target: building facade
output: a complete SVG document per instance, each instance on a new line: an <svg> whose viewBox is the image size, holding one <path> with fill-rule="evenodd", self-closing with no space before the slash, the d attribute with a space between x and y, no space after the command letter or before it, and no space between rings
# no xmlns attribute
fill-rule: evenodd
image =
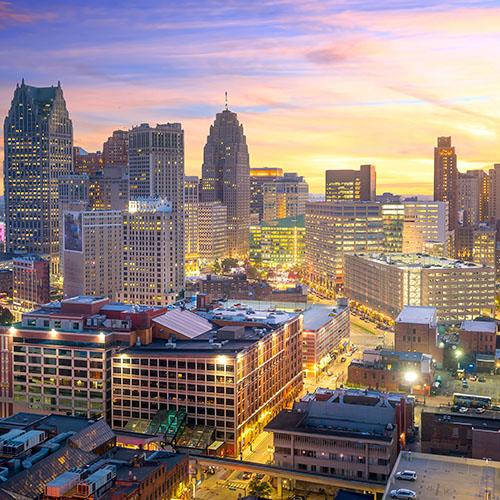
<svg viewBox="0 0 500 500"><path fill-rule="evenodd" d="M228 256L228 240L227 217L227 207L221 203L215 201L213 202L200 202L198 209L198 224L199 250L200 258L203 263L210 263Z"/></svg>
<svg viewBox="0 0 500 500"><path fill-rule="evenodd" d="M199 261L200 257L199 238L199 178L195 176L185 176L185 248L186 276L195 275L199 273Z"/></svg>
<svg viewBox="0 0 500 500"><path fill-rule="evenodd" d="M306 274L310 284L323 293L330 295L340 288L344 281L344 270L343 261L346 254L359 251L382 251L384 244L383 222L380 204L373 202L314 202L307 204L305 220L306 234L305 239L306 251L305 258Z"/></svg>
<svg viewBox="0 0 500 500"><path fill-rule="evenodd" d="M457 224L458 214L458 179L457 158L454 147L452 146L451 137L439 137L437 145L434 149L434 200L448 202L448 226L450 230L454 230Z"/></svg>
<svg viewBox="0 0 500 500"><path fill-rule="evenodd" d="M495 268L458 260L435 257L425 254L347 254L345 258L345 293L352 300L374 311L396 318L405 305L436 307L438 321L457 322L483 315L494 317L495 311Z"/></svg>
<svg viewBox="0 0 500 500"><path fill-rule="evenodd" d="M283 176L283 168L275 168L265 167L263 168L250 168L250 197L251 201L250 206L250 210L252 215L256 214L259 222L262 220L264 203L263 198L263 184L270 183Z"/></svg>
<svg viewBox="0 0 500 500"><path fill-rule="evenodd" d="M128 212L123 212L123 262L120 299L127 303L153 305L161 306L173 303L184 291L184 234L181 228L180 217L173 211L171 203L159 198L149 198L142 200L131 201Z"/></svg>
<svg viewBox="0 0 500 500"><path fill-rule="evenodd" d="M327 170L326 175L325 193L327 202L348 201L375 201L376 197L376 173L375 166L371 165L361 165L359 170Z"/></svg>
<svg viewBox="0 0 500 500"><path fill-rule="evenodd" d="M103 167L103 159L101 151L92 152L88 152L81 147L75 146L73 149L73 169L76 174L81 174L94 175L102 171Z"/></svg>
<svg viewBox="0 0 500 500"><path fill-rule="evenodd" d="M248 256L249 244L248 240L250 223L250 173L248 148L242 125L239 121L236 113L230 111L227 107L216 115L216 119L211 127L204 150L204 156L202 168L201 191L201 202L211 202L218 201L227 208L227 214L228 253L232 256L244 258Z"/></svg>
<svg viewBox="0 0 500 500"><path fill-rule="evenodd" d="M16 87L10 109L4 123L4 178L6 222L7 226L6 248L7 252L27 252L42 255L50 255L53 259L53 267L56 271L59 251L59 218L58 179L72 172L73 129L60 84L55 87L35 87L26 85L24 81Z"/></svg>
<svg viewBox="0 0 500 500"><path fill-rule="evenodd" d="M125 170L128 168L128 131L120 130L115 130L109 138L103 143L103 162L105 167L119 167Z"/></svg>

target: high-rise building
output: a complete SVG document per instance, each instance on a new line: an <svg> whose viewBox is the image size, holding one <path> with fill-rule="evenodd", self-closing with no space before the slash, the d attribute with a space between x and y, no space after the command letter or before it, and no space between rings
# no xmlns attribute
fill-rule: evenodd
<svg viewBox="0 0 500 500"><path fill-rule="evenodd" d="M483 221L485 207L483 206L486 202L486 213L487 211L487 200L483 196L485 187L484 180L487 176L484 172L480 171L470 171L464 174L459 172L458 181L458 199L459 221L464 225L476 225ZM485 186L489 186L488 181ZM470 172L476 172L475 174L469 173ZM479 176L477 173L484 174Z"/></svg>
<svg viewBox="0 0 500 500"><path fill-rule="evenodd" d="M258 214L258 221L262 220L263 214L263 185L266 183L273 182L278 178L283 176L283 169L281 168L261 167L263 168L250 168L250 208L251 214Z"/></svg>
<svg viewBox="0 0 500 500"><path fill-rule="evenodd" d="M227 107L216 115L216 119L211 127L204 150L204 158L202 168L201 193L201 201L206 202L220 201L227 209L228 254L232 256L247 258L249 248L250 206L250 173L248 148L242 125L238 120L236 113L230 111Z"/></svg>
<svg viewBox="0 0 500 500"><path fill-rule="evenodd" d="M184 235L181 229L180 219L172 209L171 203L160 198L150 198L146 199L131 201L128 212L124 212L123 243L123 264L121 300L127 303L132 303L161 306L173 303L184 290Z"/></svg>
<svg viewBox="0 0 500 500"><path fill-rule="evenodd" d="M375 202L361 202L315 202L307 204L305 220L306 234L305 238L306 256L305 261L307 278L313 287L323 294L331 295L342 286L344 273L343 263L345 254L360 251L383 251L384 241L383 223L380 204Z"/></svg>
<svg viewBox="0 0 500 500"><path fill-rule="evenodd" d="M16 87L10 109L4 123L4 182L6 206L7 237L6 246L8 252L27 252L51 256L56 270L59 250L59 224L58 179L72 172L72 156L73 138L72 125L60 85L49 87L35 87L26 85L24 81Z"/></svg>
<svg viewBox="0 0 500 500"><path fill-rule="evenodd" d="M87 211L67 211L63 213L63 229L62 233L64 292L64 297L73 297L82 295L93 296L101 296L116 299L121 289L123 234L122 212L113 210L97 210Z"/></svg>
<svg viewBox="0 0 500 500"><path fill-rule="evenodd" d="M458 212L458 179L457 158L454 147L452 146L451 137L438 137L437 147L434 148L434 201L444 201L448 202L448 226L450 230L454 230L457 224Z"/></svg>
<svg viewBox="0 0 500 500"><path fill-rule="evenodd" d="M199 273L199 260L200 256L199 249L199 178L196 176L186 176L184 185L185 197L185 221L184 225L185 229L185 251L186 275L194 275Z"/></svg>
<svg viewBox="0 0 500 500"><path fill-rule="evenodd" d="M302 176L299 176L295 173L285 173L283 177L277 178L274 181L262 183L262 197L263 201L262 214L262 220L267 221L271 221L282 218L293 217L297 217L305 214L305 207L308 200L309 186Z"/></svg>
<svg viewBox="0 0 500 500"><path fill-rule="evenodd" d="M497 229L482 224L475 226L458 226L455 232L455 249L457 258L462 260L474 262L495 268L496 264L495 254L496 250L496 241Z"/></svg>
<svg viewBox="0 0 500 500"><path fill-rule="evenodd" d="M81 147L75 146L73 149L73 166L75 174L86 174L91 175L96 174L102 171L103 165L103 157L101 151L93 152L88 152Z"/></svg>
<svg viewBox="0 0 500 500"><path fill-rule="evenodd" d="M494 164L492 169L489 170L489 202L488 206L489 220L492 225L496 225L500 218L500 164Z"/></svg>
<svg viewBox="0 0 500 500"><path fill-rule="evenodd" d="M216 201L212 202L200 202L198 210L199 250L200 254L200 259L206 263L210 263L228 256L227 212L227 207L219 202Z"/></svg>
<svg viewBox="0 0 500 500"><path fill-rule="evenodd" d="M170 202L175 213L179 213L183 211L184 189L184 134L180 123L159 124L154 128L146 124L134 127L129 132L129 192L130 200L139 200L152 197L161 198Z"/></svg>
<svg viewBox="0 0 500 500"><path fill-rule="evenodd" d="M257 226L250 226L250 260L261 265L272 267L283 267L287 268L297 266L304 262L305 252L305 226L304 215L296 217L289 217L268 222L263 221Z"/></svg>
<svg viewBox="0 0 500 500"><path fill-rule="evenodd" d="M49 302L50 298L50 272L48 260L44 259L37 255L29 254L13 258L13 297L12 310L15 316L19 318L23 312L30 311L42 304Z"/></svg>
<svg viewBox="0 0 500 500"><path fill-rule="evenodd" d="M93 210L125 210L128 208L129 194L129 180L125 168L118 166L105 166L102 171L91 176L89 182L89 201L90 205Z"/></svg>
<svg viewBox="0 0 500 500"><path fill-rule="evenodd" d="M115 130L103 145L103 154L102 152L103 162L105 167L119 167L123 169L127 169L128 161L128 131L120 130Z"/></svg>
<svg viewBox="0 0 500 500"><path fill-rule="evenodd" d="M405 216L405 205L402 203L383 203L381 206L381 212L383 221L384 235L384 247L386 252L401 252L403 244L403 232Z"/></svg>
<svg viewBox="0 0 500 500"><path fill-rule="evenodd" d="M337 201L375 201L376 197L376 173L375 166L371 165L361 165L359 170L326 170L326 183L325 187L326 201L332 202Z"/></svg>

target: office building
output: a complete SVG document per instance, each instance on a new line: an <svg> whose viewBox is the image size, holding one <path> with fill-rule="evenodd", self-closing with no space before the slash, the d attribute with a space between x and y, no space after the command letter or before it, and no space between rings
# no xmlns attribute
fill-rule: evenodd
<svg viewBox="0 0 500 500"><path fill-rule="evenodd" d="M466 173L459 173L458 180L458 200L459 220L462 225L477 225L482 222L487 222L489 182L487 174L481 170L473 170Z"/></svg>
<svg viewBox="0 0 500 500"><path fill-rule="evenodd" d="M308 279L312 286L322 293L330 295L340 288L344 281L344 270L343 263L345 254L361 251L382 251L384 244L383 222L380 204L367 202L314 202L307 204L305 217L306 237L305 241L306 251L305 266Z"/></svg>
<svg viewBox="0 0 500 500"><path fill-rule="evenodd" d="M466 413L461 413L450 408L424 408L421 417L421 452L445 455L449 455L480 459L488 458L495 461L500 460L500 416L497 411L487 410L478 414L475 408L469 408Z"/></svg>
<svg viewBox="0 0 500 500"><path fill-rule="evenodd" d="M30 311L41 304L49 303L50 283L50 270L49 261L35 254L27 254L29 255L18 256L13 259L12 311L16 317L20 317L23 312Z"/></svg>
<svg viewBox="0 0 500 500"><path fill-rule="evenodd" d="M432 356L421 352L393 351L383 350L364 350L362 359L353 359L348 367L348 383L355 386L373 389L391 391L404 391L411 394L420 394L429 395L434 376L434 369Z"/></svg>
<svg viewBox="0 0 500 500"><path fill-rule="evenodd" d="M200 259L205 263L210 263L223 258L227 257L229 253L228 247L227 211L227 207L219 202L215 201L213 202L203 202L199 203L198 212L199 249Z"/></svg>
<svg viewBox="0 0 500 500"><path fill-rule="evenodd" d="M437 145L434 149L434 200L448 202L448 226L450 230L454 230L457 225L458 213L458 180L457 157L451 142L451 137L439 137Z"/></svg>
<svg viewBox="0 0 500 500"><path fill-rule="evenodd" d="M89 178L89 203L92 210L125 210L128 208L129 194L129 180L126 171L123 167L117 166L110 167L106 166L101 171Z"/></svg>
<svg viewBox="0 0 500 500"><path fill-rule="evenodd" d="M211 127L204 150L200 196L202 202L211 202L218 201L227 208L227 222L228 252L231 256L244 258L248 257L250 217L250 173L248 148L242 125L238 120L237 114L229 110L226 105L225 109L216 115L216 119Z"/></svg>
<svg viewBox="0 0 500 500"><path fill-rule="evenodd" d="M105 167L119 167L122 169L127 170L128 160L128 131L120 130L115 130L103 145L103 151L102 153L103 163Z"/></svg>
<svg viewBox="0 0 500 500"><path fill-rule="evenodd" d="M94 210L92 211L68 211L63 214L63 255L64 297L70 297L85 295L103 296L116 299L121 289L121 276L123 265L123 220L121 211L111 210Z"/></svg>
<svg viewBox="0 0 500 500"><path fill-rule="evenodd" d="M474 356L477 354L486 354L490 355L495 354L496 349L497 329L496 321L494 320L489 321L479 320L468 320L462 322L459 332L460 349L465 354Z"/></svg>
<svg viewBox="0 0 500 500"><path fill-rule="evenodd" d="M441 500L445 498L452 498L456 500L469 500L473 498L492 498L491 493L499 489L500 462L480 459L469 459L453 456L448 456L406 451L400 453L387 484L383 500L391 500L391 491L399 489L410 489L416 493L416 498L428 500ZM406 480L396 478L396 473L404 470L413 470L416 474L416 480L410 483Z"/></svg>
<svg viewBox="0 0 500 500"><path fill-rule="evenodd" d="M402 352L406 351L430 354L436 363L442 364L443 358L443 350L439 345L439 339L437 325L437 311L435 307L405 305L395 320L394 331L394 347L396 351Z"/></svg>
<svg viewBox="0 0 500 500"><path fill-rule="evenodd" d="M277 179L283 176L283 168L271 168L268 167L264 168L250 168L250 210L252 215L256 214L259 222L262 220L264 203L263 198L263 185L267 183L272 183Z"/></svg>
<svg viewBox="0 0 500 500"><path fill-rule="evenodd" d="M346 479L385 482L389 476L400 450L404 445L406 436L413 428L413 403L404 394L387 394L374 391L334 390L319 389L314 393L306 395L302 400L294 403L292 409L282 410L275 419L267 425L266 430L273 433L274 462L277 466L335 476Z"/></svg>
<svg viewBox="0 0 500 500"><path fill-rule="evenodd" d="M376 197L376 173L375 166L371 165L361 165L359 170L326 170L326 176L325 193L327 202L348 201L375 201Z"/></svg>
<svg viewBox="0 0 500 500"><path fill-rule="evenodd" d="M103 165L103 157L101 151L93 152L88 152L81 147L75 146L73 149L73 169L76 174L81 174L94 175L102 171Z"/></svg>
<svg viewBox="0 0 500 500"><path fill-rule="evenodd" d="M161 306L173 303L184 290L184 234L180 227L180 217L173 211L171 203L159 198L130 201L129 211L123 213L123 257L122 290L119 296L125 303L155 305Z"/></svg>
<svg viewBox="0 0 500 500"><path fill-rule="evenodd" d="M16 87L10 109L4 123L4 172L5 206L7 230L6 248L7 252L26 252L51 256L53 269L57 270L59 248L58 179L72 172L72 152L73 140L72 125L60 85L49 87L36 87L25 85L24 81Z"/></svg>
<svg viewBox="0 0 500 500"><path fill-rule="evenodd" d="M199 261L200 257L199 238L199 178L195 176L185 176L185 186L184 184L185 194L185 248L186 276L195 275L199 273Z"/></svg>
<svg viewBox="0 0 500 500"><path fill-rule="evenodd" d="M129 192L130 200L139 200L152 197L165 199L170 202L174 213L179 213L183 210L184 190L184 134L180 123L166 123L151 127L147 124L142 124L131 129L128 134L129 144L128 156L129 166Z"/></svg>
<svg viewBox="0 0 500 500"><path fill-rule="evenodd" d="M350 338L350 315L349 306L347 300L340 299L334 307L318 304L312 304L304 310L303 317L303 364L304 372L306 377L316 379L319 374L342 352L347 348Z"/></svg>
<svg viewBox="0 0 500 500"><path fill-rule="evenodd" d="M111 414L111 358L114 352L139 342L146 343L152 334L151 319L164 313L166 309L162 308L112 303L107 298L82 296L44 305L40 308L23 314L21 322L10 327L0 327L0 359L5 387L0 401L4 410L17 411L55 412L93 418L105 417L109 421Z"/></svg>
<svg viewBox="0 0 500 500"><path fill-rule="evenodd" d="M489 201L488 205L489 221L492 226L496 226L498 220L500 220L500 164L494 164L492 169L489 170Z"/></svg>
<svg viewBox="0 0 500 500"><path fill-rule="evenodd" d="M155 335L162 338L147 345L137 345L122 352L113 359L113 428L124 429L130 422L151 421L159 411L169 411L181 418L188 434L198 433L201 444L195 444L205 453L213 441L219 441L225 455L239 457L272 418L298 396L302 387L302 321L300 315L275 311L254 311L234 307L230 309L218 308L198 313L213 325L208 333L205 324L189 320L181 334L170 335L163 316L156 319ZM173 324L180 326L177 320Z"/></svg>
<svg viewBox="0 0 500 500"><path fill-rule="evenodd" d="M384 238L384 250L389 253L398 252L402 252L403 244L403 232L405 217L405 205L402 203L383 203L381 206L381 213L383 222Z"/></svg>
<svg viewBox="0 0 500 500"><path fill-rule="evenodd" d="M404 202L404 218L402 236L402 253L418 253L425 252L427 244L436 244L443 249L442 257L448 257L448 242L450 237L448 229L448 208L446 202Z"/></svg>
<svg viewBox="0 0 500 500"><path fill-rule="evenodd" d="M250 260L260 265L272 267L282 267L287 268L299 266L304 262L305 254L305 226L304 215L295 217L289 217L268 222L263 221L257 226L250 226Z"/></svg>
<svg viewBox="0 0 500 500"><path fill-rule="evenodd" d="M496 229L482 224L477 226L458 226L455 231L455 247L456 257L462 260L469 261L489 266L495 268L496 236Z"/></svg>
<svg viewBox="0 0 500 500"><path fill-rule="evenodd" d="M454 323L484 315L493 317L495 313L495 269L487 266L458 260L435 257L425 254L359 254L345 254L345 293L347 297L369 309L396 318L405 305L436 307L438 321Z"/></svg>
<svg viewBox="0 0 500 500"><path fill-rule="evenodd" d="M303 177L299 176L295 173L285 173L282 177L275 178L271 181L263 182L261 186L262 192L262 220L268 222L283 218L292 217L297 217L305 214L305 207L308 200L308 196L309 188Z"/></svg>

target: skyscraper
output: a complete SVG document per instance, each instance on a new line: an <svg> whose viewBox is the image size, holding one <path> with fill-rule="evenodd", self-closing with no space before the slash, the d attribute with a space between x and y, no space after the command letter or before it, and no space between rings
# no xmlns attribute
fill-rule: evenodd
<svg viewBox="0 0 500 500"><path fill-rule="evenodd" d="M326 183L325 187L326 201L375 201L376 197L376 173L375 166L371 165L361 165L359 170L326 170Z"/></svg>
<svg viewBox="0 0 500 500"><path fill-rule="evenodd" d="M102 154L104 166L109 167L120 167L126 169L128 164L128 131L119 130L115 130L103 145L103 152Z"/></svg>
<svg viewBox="0 0 500 500"><path fill-rule="evenodd" d="M250 176L248 148L242 125L238 121L237 114L229 110L226 104L226 109L216 115L216 119L211 127L204 150L204 159L202 167L201 198L203 202L219 201L227 207L228 251L230 255L244 258L248 257L249 243L250 211Z"/></svg>
<svg viewBox="0 0 500 500"><path fill-rule="evenodd" d="M147 124L142 124L129 130L129 195L131 200L139 200L151 197L160 198L170 201L174 212L182 211L184 196L184 134L180 123L166 123L151 127Z"/></svg>
<svg viewBox="0 0 500 500"><path fill-rule="evenodd" d="M447 201L449 213L448 222L450 230L454 230L457 224L458 210L458 180L457 157L451 142L451 137L438 137L437 147L434 148L434 201Z"/></svg>
<svg viewBox="0 0 500 500"><path fill-rule="evenodd" d="M59 247L59 233L58 178L72 172L72 156L73 136L72 125L60 85L48 87L35 87L26 85L24 81L16 87L10 109L4 123L4 145L5 151L4 168L7 232L7 251L22 252L30 252L52 256L57 263Z"/></svg>
<svg viewBox="0 0 500 500"><path fill-rule="evenodd" d="M199 183L199 178L196 176L185 176L185 221L184 225L185 231L185 251L186 275L196 275L199 271Z"/></svg>
<svg viewBox="0 0 500 500"><path fill-rule="evenodd" d="M130 202L129 211L124 213L123 240L123 264L121 300L130 303L164 306L175 301L184 288L184 248L183 233L179 234L180 226L179 222L181 218L172 210L170 201L159 198L150 198Z"/></svg>
<svg viewBox="0 0 500 500"><path fill-rule="evenodd" d="M103 157L101 151L92 152L88 152L81 147L75 146L73 149L73 166L75 173L80 174L86 174L91 175L96 174L102 171L103 165Z"/></svg>

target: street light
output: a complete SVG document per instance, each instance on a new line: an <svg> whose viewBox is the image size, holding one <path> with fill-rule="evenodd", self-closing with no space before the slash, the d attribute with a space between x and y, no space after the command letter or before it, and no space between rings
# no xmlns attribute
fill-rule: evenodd
<svg viewBox="0 0 500 500"><path fill-rule="evenodd" d="M404 379L407 383L411 384L415 383L418 377L417 373L414 371L409 371L404 373Z"/></svg>
<svg viewBox="0 0 500 500"><path fill-rule="evenodd" d="M461 369L460 359L461 359L463 355L463 351L459 349L457 349L454 351L454 355L457 360L457 369Z"/></svg>

